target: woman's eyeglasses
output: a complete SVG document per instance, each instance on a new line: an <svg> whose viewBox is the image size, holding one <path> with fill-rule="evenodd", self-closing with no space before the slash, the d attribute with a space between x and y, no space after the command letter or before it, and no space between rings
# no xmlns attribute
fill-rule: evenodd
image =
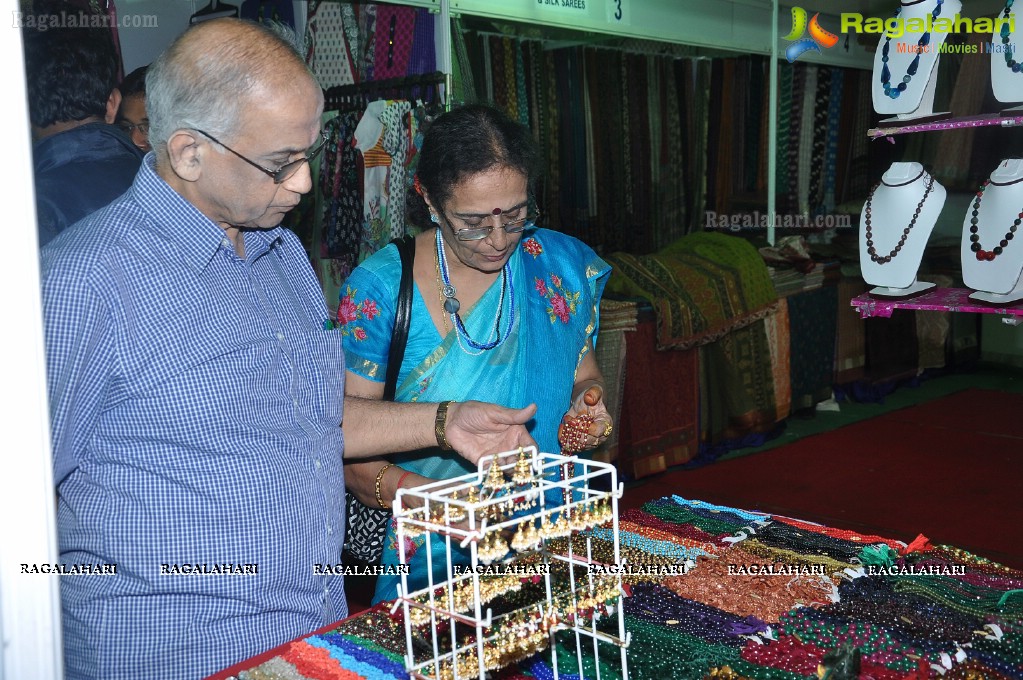
<svg viewBox="0 0 1023 680"><path fill-rule="evenodd" d="M483 226L482 222L491 216L483 218L476 218L480 221L474 225L459 217L459 221L470 226L454 230L455 236L461 241L472 241L485 239L491 234L495 226L491 225ZM525 216L501 221L500 226L507 234L519 233L534 226L540 214L539 209L529 209ZM494 216L502 219L505 215Z"/></svg>

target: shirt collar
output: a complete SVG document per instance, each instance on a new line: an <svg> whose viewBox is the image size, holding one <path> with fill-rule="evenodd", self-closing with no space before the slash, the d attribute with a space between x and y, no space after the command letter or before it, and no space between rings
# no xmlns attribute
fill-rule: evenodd
<svg viewBox="0 0 1023 680"><path fill-rule="evenodd" d="M209 264L215 254L222 248L229 248L233 253L233 246L226 236L225 231L207 217L166 183L156 172L154 152L150 152L144 158L131 190L134 198L152 221L148 226L154 234L179 252L183 260L200 274ZM243 233L247 259L254 260L267 252L281 239L282 231L281 226L266 230L254 230Z"/></svg>

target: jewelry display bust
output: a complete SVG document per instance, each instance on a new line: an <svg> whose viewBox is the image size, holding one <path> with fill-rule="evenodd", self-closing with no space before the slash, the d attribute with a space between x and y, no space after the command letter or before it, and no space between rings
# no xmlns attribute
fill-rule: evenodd
<svg viewBox="0 0 1023 680"><path fill-rule="evenodd" d="M990 62L992 89L996 100L1005 103L1016 103L1023 102L1023 26L1021 21L1001 22L996 21L991 41ZM1014 0L1005 0L1005 6L995 19L1007 19L1014 14ZM1019 111L1020 107L1015 107L1011 110Z"/></svg>
<svg viewBox="0 0 1023 680"><path fill-rule="evenodd" d="M896 162L888 169L871 192L861 213L860 244L860 260L862 276L867 283L876 287L869 292L876 295L899 296L915 294L934 287L933 283L917 281L917 274L924 250L946 198L946 190L925 171L920 163Z"/></svg>
<svg viewBox="0 0 1023 680"><path fill-rule="evenodd" d="M969 298L983 302L1006 303L1023 299L1023 197L1023 159L1004 159L978 190L965 216L961 249L963 279L965 286L976 291Z"/></svg>
<svg viewBox="0 0 1023 680"><path fill-rule="evenodd" d="M938 59L941 47L948 35L946 30L909 30L939 23L950 26L963 7L960 0L903 0L899 5L895 18L902 30L902 35L895 37L886 32L882 34L874 59L872 87L872 99L874 110L880 114L896 114L890 120L907 120L936 115L933 108Z"/></svg>

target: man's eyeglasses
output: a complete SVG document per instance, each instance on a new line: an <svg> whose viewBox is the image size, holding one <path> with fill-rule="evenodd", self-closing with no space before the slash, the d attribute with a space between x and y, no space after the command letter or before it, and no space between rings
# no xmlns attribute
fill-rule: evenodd
<svg viewBox="0 0 1023 680"><path fill-rule="evenodd" d="M123 119L116 124L129 136L134 136L136 131L141 135L148 138L149 128L149 123L146 121L136 124L124 119Z"/></svg>
<svg viewBox="0 0 1023 680"><path fill-rule="evenodd" d="M484 226L483 222L492 216L474 218L472 222L459 218L460 222L468 226L455 230L455 235L459 240L466 241L482 240L490 235L495 227L491 225ZM519 233L534 226L540 214L540 210L531 208L527 210L525 216L519 218L512 215L503 215L495 216L500 218L511 217L507 220L502 219L500 226L507 234Z"/></svg>
<svg viewBox="0 0 1023 680"><path fill-rule="evenodd" d="M280 184L291 178L300 168L303 163L312 161L322 150L327 141L327 135L326 131L320 131L320 140L306 151L304 157L287 163L274 170L262 166L239 153L211 135L199 129L194 129L239 158L273 178L275 184Z"/></svg>

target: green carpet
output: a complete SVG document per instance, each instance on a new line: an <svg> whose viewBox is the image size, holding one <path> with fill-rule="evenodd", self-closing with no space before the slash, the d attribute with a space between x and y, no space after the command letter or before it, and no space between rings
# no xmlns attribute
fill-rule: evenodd
<svg viewBox="0 0 1023 680"><path fill-rule="evenodd" d="M916 386L901 386L879 403L859 403L846 400L838 405L838 411L818 410L809 418L794 416L789 418L781 435L759 446L737 449L721 456L720 460L726 460L765 451L789 444L808 436L830 431L840 427L943 397L970 388L988 389L1020 394L1023 390L1023 370L999 365L980 364L968 371L950 373L923 380Z"/></svg>

